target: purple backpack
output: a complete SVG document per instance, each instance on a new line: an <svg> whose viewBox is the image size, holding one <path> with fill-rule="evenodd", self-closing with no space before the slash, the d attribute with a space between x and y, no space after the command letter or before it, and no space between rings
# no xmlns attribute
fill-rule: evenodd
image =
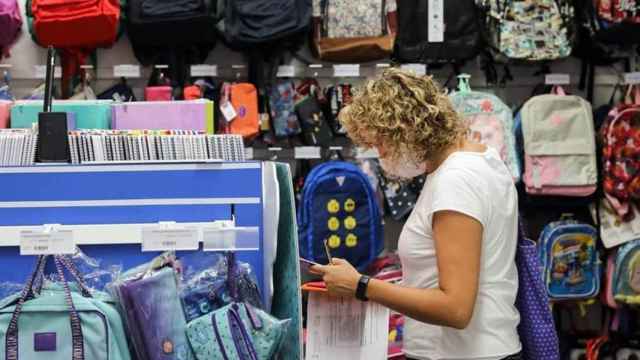
<svg viewBox="0 0 640 360"><path fill-rule="evenodd" d="M522 346L523 360L560 360L559 341L552 314L545 284L542 279L536 243L525 236L522 220L520 220L520 230L518 236L518 245L516 257L519 284L516 302L516 306L520 313L520 323L518 327L518 331Z"/></svg>
<svg viewBox="0 0 640 360"><path fill-rule="evenodd" d="M22 19L17 0L0 0L0 59L9 55L9 48L16 40L21 31L22 23Z"/></svg>

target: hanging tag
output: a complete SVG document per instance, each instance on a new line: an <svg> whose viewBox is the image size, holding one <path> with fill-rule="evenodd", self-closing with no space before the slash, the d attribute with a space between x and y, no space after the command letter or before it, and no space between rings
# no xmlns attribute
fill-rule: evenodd
<svg viewBox="0 0 640 360"><path fill-rule="evenodd" d="M191 65L190 72L191 76L194 77L216 77L218 76L217 65L212 65L200 64L198 65Z"/></svg>
<svg viewBox="0 0 640 360"><path fill-rule="evenodd" d="M265 113L260 113L259 115L260 127L261 131L270 131L271 129L271 125L270 118L269 114Z"/></svg>
<svg viewBox="0 0 640 360"><path fill-rule="evenodd" d="M282 65L278 67L277 75L275 76L282 78L287 78L294 77L295 75L295 70L294 66L290 65Z"/></svg>
<svg viewBox="0 0 640 360"><path fill-rule="evenodd" d="M220 107L222 113L227 122L231 122L237 115L235 108L233 106L230 101L228 101L223 104Z"/></svg>
<svg viewBox="0 0 640 360"><path fill-rule="evenodd" d="M570 85L570 75L568 74L564 74L556 73L554 74L546 74L545 77L545 84L548 85Z"/></svg>
<svg viewBox="0 0 640 360"><path fill-rule="evenodd" d="M401 69L405 71L410 71L414 73L418 76L425 76L427 72L427 65L425 64L414 63L410 64L405 64L401 65Z"/></svg>
<svg viewBox="0 0 640 360"><path fill-rule="evenodd" d="M334 65L334 77L359 77L360 75L360 65L358 64L340 64L338 65Z"/></svg>
<svg viewBox="0 0 640 360"><path fill-rule="evenodd" d="M46 65L35 65L34 68L34 78L41 79L45 79L46 77ZM61 78L62 76L62 70L60 66L56 66L54 70L54 78Z"/></svg>
<svg viewBox="0 0 640 360"><path fill-rule="evenodd" d="M141 75L140 66L131 64L123 64L119 65L114 65L113 70L114 77L118 78L122 77L129 78L139 78Z"/></svg>
<svg viewBox="0 0 640 360"><path fill-rule="evenodd" d="M60 230L53 228L46 228L43 230L28 230L20 232L20 255L45 255L68 254L74 254L76 248L72 230Z"/></svg>
<svg viewBox="0 0 640 360"><path fill-rule="evenodd" d="M198 250L199 246L199 234L198 229L181 226L170 222L166 223L160 223L153 226L142 228L142 252L153 251L167 251L190 250Z"/></svg>
<svg viewBox="0 0 640 360"><path fill-rule="evenodd" d="M628 73L624 73L624 83L627 85L633 85L640 84L640 72L632 72Z"/></svg>
<svg viewBox="0 0 640 360"><path fill-rule="evenodd" d="M437 43L444 42L444 0L428 0L428 17L429 15L428 24L428 42Z"/></svg>
<svg viewBox="0 0 640 360"><path fill-rule="evenodd" d="M299 146L294 148L294 155L295 159L320 159L321 157L321 149L320 147L310 146Z"/></svg>

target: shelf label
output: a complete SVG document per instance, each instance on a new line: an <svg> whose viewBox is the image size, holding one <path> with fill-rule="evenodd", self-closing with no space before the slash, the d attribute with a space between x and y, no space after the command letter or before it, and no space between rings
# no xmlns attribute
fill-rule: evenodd
<svg viewBox="0 0 640 360"><path fill-rule="evenodd" d="M561 74L558 73L554 74L546 74L545 77L545 84L548 85L569 85L570 83L570 75L568 74Z"/></svg>
<svg viewBox="0 0 640 360"><path fill-rule="evenodd" d="M113 70L114 77L137 78L141 77L141 71L139 65L127 64L120 65L114 65Z"/></svg>
<svg viewBox="0 0 640 360"><path fill-rule="evenodd" d="M414 73L419 76L425 76L427 73L427 65L425 64L413 63L409 64L403 64L401 65L401 69L405 71L410 71Z"/></svg>
<svg viewBox="0 0 640 360"><path fill-rule="evenodd" d="M294 77L295 75L295 69L293 65L282 65L278 67L277 75L276 76L281 78L285 78Z"/></svg>
<svg viewBox="0 0 640 360"><path fill-rule="evenodd" d="M43 230L26 230L20 232L20 255L43 255L74 254L76 248L72 230L64 230L47 229Z"/></svg>
<svg viewBox="0 0 640 360"><path fill-rule="evenodd" d="M444 19L444 0L428 0L428 13L429 17L428 22L428 42L435 43L440 43L444 42L444 34L445 30Z"/></svg>
<svg viewBox="0 0 640 360"><path fill-rule="evenodd" d="M190 250L198 250L199 246L199 233L197 228L188 228L173 224L164 224L160 223L158 225L142 229L142 252L153 251L167 251Z"/></svg>
<svg viewBox="0 0 640 360"><path fill-rule="evenodd" d="M375 159L379 158L379 154L377 150L375 148L367 149L357 148L356 158L361 159Z"/></svg>
<svg viewBox="0 0 640 360"><path fill-rule="evenodd" d="M249 147L245 148L245 156L246 160L250 160L254 159L254 149L252 147Z"/></svg>
<svg viewBox="0 0 640 360"><path fill-rule="evenodd" d="M294 155L295 159L320 159L321 157L321 149L320 147L308 146L299 146L294 148Z"/></svg>
<svg viewBox="0 0 640 360"><path fill-rule="evenodd" d="M625 84L630 85L640 84L640 72L632 72L628 73L625 73L624 76L624 80Z"/></svg>
<svg viewBox="0 0 640 360"><path fill-rule="evenodd" d="M34 77L38 79L46 79L46 65L35 65L34 68ZM54 78L61 78L62 74L62 70L60 66L56 66L54 70Z"/></svg>
<svg viewBox="0 0 640 360"><path fill-rule="evenodd" d="M360 75L360 65L358 64L340 64L338 65L334 65L334 77L359 77Z"/></svg>
<svg viewBox="0 0 640 360"><path fill-rule="evenodd" d="M200 64L198 65L192 65L190 71L191 76L194 77L217 77L218 75L217 65L212 65Z"/></svg>
<svg viewBox="0 0 640 360"><path fill-rule="evenodd" d="M259 231L259 227L240 227L226 226L216 226L206 227L202 229L203 247L203 251L219 251L236 250L234 251L251 250L256 251L260 249Z"/></svg>

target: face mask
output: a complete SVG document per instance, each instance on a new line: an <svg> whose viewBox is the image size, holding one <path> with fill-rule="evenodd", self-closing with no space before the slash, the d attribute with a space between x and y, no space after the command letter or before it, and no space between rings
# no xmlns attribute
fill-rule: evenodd
<svg viewBox="0 0 640 360"><path fill-rule="evenodd" d="M403 179L411 179L423 174L426 172L426 168L425 163L417 163L414 160L410 159L406 156L402 156L400 159L380 158L380 164L385 173Z"/></svg>

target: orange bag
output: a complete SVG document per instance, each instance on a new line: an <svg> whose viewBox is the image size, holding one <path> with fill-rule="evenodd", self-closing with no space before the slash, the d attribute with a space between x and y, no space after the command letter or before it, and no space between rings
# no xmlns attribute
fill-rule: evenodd
<svg viewBox="0 0 640 360"><path fill-rule="evenodd" d="M184 100L194 100L201 99L202 95L200 87L196 85L193 85L189 86L185 86L183 90L183 94Z"/></svg>
<svg viewBox="0 0 640 360"><path fill-rule="evenodd" d="M232 84L224 83L222 90L220 105L223 115L220 121L222 132L241 135L246 139L254 138L259 132L258 94L256 87L250 83L240 83ZM236 115L230 119L230 114ZM232 108L228 107L230 103Z"/></svg>

